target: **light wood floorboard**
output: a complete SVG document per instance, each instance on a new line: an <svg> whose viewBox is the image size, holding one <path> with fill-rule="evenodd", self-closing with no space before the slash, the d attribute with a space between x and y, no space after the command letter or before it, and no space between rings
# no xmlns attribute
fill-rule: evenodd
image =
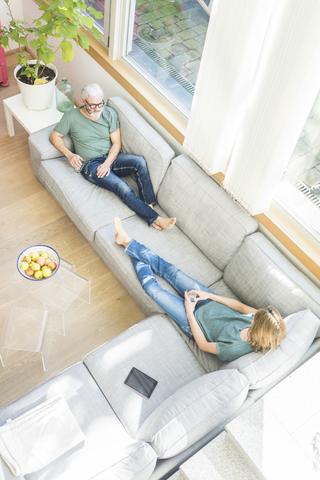
<svg viewBox="0 0 320 480"><path fill-rule="evenodd" d="M10 351L5 369L0 362L0 409L28 392L45 381L77 362L81 361L84 355L133 325L143 319L145 315L99 257L60 207L34 175L31 168L27 132L14 120L16 136L10 138L7 133L2 100L19 93L18 87L13 76L13 71L16 64L15 56L7 56L7 63L10 85L6 87L0 87L0 218L0 257L1 261L0 276L0 285L5 285L16 268L16 259L23 249L34 244L46 244L56 249L62 258L76 265L77 272L91 281L91 301L89 305L77 299L69 309L66 318L66 336L54 334L47 371L43 371L40 353ZM0 317L0 336L2 332L7 308L3 308Z"/></svg>

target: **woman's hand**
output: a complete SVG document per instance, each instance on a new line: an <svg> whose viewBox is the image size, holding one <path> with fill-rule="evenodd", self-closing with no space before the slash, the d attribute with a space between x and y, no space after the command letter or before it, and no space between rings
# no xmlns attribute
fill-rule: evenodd
<svg viewBox="0 0 320 480"><path fill-rule="evenodd" d="M210 300L214 300L214 294L209 292L198 290L190 290L188 293L196 296L194 304L195 306L198 301L200 301L210 299Z"/></svg>
<svg viewBox="0 0 320 480"><path fill-rule="evenodd" d="M188 294L192 293L190 292L185 291L185 299L184 303L186 311L187 317L188 319L190 314L192 314L193 316L194 309L196 305L197 301L197 298L196 300L192 302Z"/></svg>

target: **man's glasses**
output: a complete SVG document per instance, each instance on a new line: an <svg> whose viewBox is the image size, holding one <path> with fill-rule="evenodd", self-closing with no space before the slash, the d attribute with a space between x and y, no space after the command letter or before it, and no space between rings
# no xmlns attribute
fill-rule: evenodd
<svg viewBox="0 0 320 480"><path fill-rule="evenodd" d="M105 101L103 99L101 103L97 104L89 104L85 99L85 102L88 106L89 107L92 109L97 107L100 108L104 106L105 105Z"/></svg>

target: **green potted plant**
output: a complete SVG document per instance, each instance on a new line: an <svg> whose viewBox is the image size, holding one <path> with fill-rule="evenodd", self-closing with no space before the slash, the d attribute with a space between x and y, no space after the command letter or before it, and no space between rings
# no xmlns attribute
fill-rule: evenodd
<svg viewBox="0 0 320 480"><path fill-rule="evenodd" d="M92 14L96 18L102 18L102 14L91 7L87 7L83 0L56 0L41 2L38 8L39 18L31 19L31 24L13 17L9 0L3 0L7 5L10 19L9 24L0 29L0 45L5 48L9 46L9 40L14 40L20 46L17 53L18 65L15 70L15 75L25 104L29 109L40 110L50 107L52 100L57 74L57 70L53 64L56 54L60 53L65 64L69 62L74 58L73 42L85 49L89 49L89 38L86 32L87 29L97 38L101 38L100 32L94 25L94 19L88 14ZM36 50L36 59L31 60L26 48ZM54 47L50 44L51 39L58 39L59 45Z"/></svg>

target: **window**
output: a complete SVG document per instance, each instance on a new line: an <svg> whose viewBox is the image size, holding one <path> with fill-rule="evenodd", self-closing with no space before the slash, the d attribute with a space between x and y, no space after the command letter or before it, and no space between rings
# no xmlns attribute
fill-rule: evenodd
<svg viewBox="0 0 320 480"><path fill-rule="evenodd" d="M213 0L131 0L131 4L126 53L127 59L159 90L163 92L185 114L189 114L194 91L209 20L208 10Z"/></svg>
<svg viewBox="0 0 320 480"><path fill-rule="evenodd" d="M108 46L108 40L110 28L110 0L85 0L85 4L87 7L93 7L96 11L100 12L104 15L101 19L97 19L87 11L85 12L94 19L96 28L99 30L103 37L103 43Z"/></svg>
<svg viewBox="0 0 320 480"><path fill-rule="evenodd" d="M302 225L309 234L318 242L320 242L320 92L319 92L295 148L282 179L276 190L275 201L291 215L295 221Z"/></svg>

